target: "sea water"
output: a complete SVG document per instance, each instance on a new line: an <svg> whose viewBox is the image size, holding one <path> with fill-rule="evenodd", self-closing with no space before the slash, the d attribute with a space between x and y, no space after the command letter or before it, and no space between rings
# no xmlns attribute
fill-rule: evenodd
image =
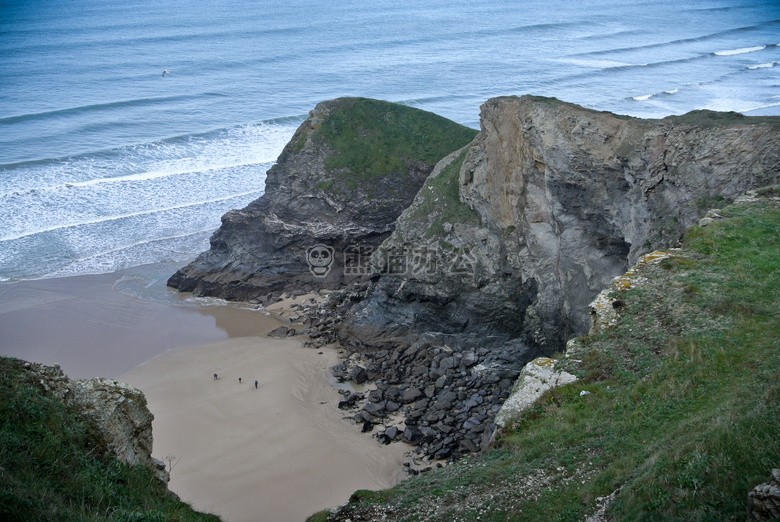
<svg viewBox="0 0 780 522"><path fill-rule="evenodd" d="M240 1L128 0L118 3L93 0L2 0L0 10L0 281L115 271L148 263L185 261L208 248L208 238L226 211L242 207L263 194L265 175L300 122L318 102L343 96L372 97L415 106L478 129L480 104L492 96L532 94L552 96L590 108L655 119L698 109L780 115L780 4L776 1L712 0L648 0L519 1L497 0L323 1L287 0Z"/></svg>

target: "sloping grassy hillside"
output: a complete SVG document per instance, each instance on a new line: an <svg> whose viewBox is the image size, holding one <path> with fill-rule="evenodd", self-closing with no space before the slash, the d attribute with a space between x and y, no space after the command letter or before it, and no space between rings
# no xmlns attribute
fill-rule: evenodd
<svg viewBox="0 0 780 522"><path fill-rule="evenodd" d="M376 493L361 491L338 514L318 513L316 520L480 520L579 521L606 505L604 520L745 520L747 495L754 486L767 480L771 469L780 467L780 191L770 188L755 201L735 204L718 211L721 217L704 228L693 227L686 233L683 250L670 258L641 270L642 284L614 291L620 317L616 325L599 335L579 339L563 366L582 380L549 392L499 436L495 450Z"/></svg>
<svg viewBox="0 0 780 522"><path fill-rule="evenodd" d="M145 468L128 466L106 456L106 450L94 424L45 392L29 373L24 372L23 361L0 356L0 521L219 521L218 517L195 512L189 505L179 501Z"/></svg>

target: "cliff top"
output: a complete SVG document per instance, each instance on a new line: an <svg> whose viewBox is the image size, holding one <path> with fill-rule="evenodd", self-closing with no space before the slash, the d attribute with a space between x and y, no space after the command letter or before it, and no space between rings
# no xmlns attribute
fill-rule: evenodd
<svg viewBox="0 0 780 522"><path fill-rule="evenodd" d="M523 100L535 103L540 103L552 107L579 110L595 114L599 114L625 120L656 122L665 121L672 123L683 123L702 127L719 126L730 123L741 124L754 124L761 123L780 128L780 119L776 116L747 116L741 113L732 111L727 112L704 109L694 110L681 115L671 115L660 119L646 118L641 118L605 111L599 111L561 100L557 98L534 95L510 96L495 97L487 101L512 100Z"/></svg>
<svg viewBox="0 0 780 522"><path fill-rule="evenodd" d="M469 142L478 132L436 114L404 105L366 98L341 98L319 104L311 113L311 138L325 145L333 152L325 159L325 167L335 175L334 179L353 189L360 183L369 183L388 176L402 176L408 169L408 164L414 162L436 163L455 148ZM293 152L302 150L307 136L302 135L294 140Z"/></svg>

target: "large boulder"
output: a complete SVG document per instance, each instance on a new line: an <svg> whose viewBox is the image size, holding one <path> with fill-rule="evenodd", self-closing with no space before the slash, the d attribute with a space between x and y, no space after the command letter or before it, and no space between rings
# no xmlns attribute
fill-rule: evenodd
<svg viewBox="0 0 780 522"><path fill-rule="evenodd" d="M495 418L495 425L506 428L510 422L532 406L545 392L556 387L574 382L578 379L573 375L564 371L555 369L556 360L548 358L537 358L528 363L521 372L511 394L504 403Z"/></svg>

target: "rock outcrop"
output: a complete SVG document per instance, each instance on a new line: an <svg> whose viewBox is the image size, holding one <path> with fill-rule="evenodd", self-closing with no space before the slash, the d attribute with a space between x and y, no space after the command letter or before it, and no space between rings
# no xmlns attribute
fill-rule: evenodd
<svg viewBox="0 0 780 522"><path fill-rule="evenodd" d="M428 116L423 126L414 110L376 101L347 99L320 104L294 136L268 175L266 195L243 210L227 213L209 251L174 276L169 283L183 290L241 300L282 289L338 288L355 279L372 279L331 294L327 303L312 311L304 325L315 346L337 341L349 350L344 363L333 369L337 378L374 382L376 389L364 397L348 397L344 402L364 429L384 424L384 440L403 439L418 445L425 455L449 459L486 446L497 413L526 363L562 350L569 338L587 333L591 321L588 305L611 280L648 252L675 244L684 230L711 209L725 205L747 190L780 182L780 118L756 118L702 111L655 121L592 111L553 99L527 96L490 99L482 106L481 131L469 144L470 130ZM307 249L319 244L318 258L307 259Z"/></svg>
<svg viewBox="0 0 780 522"><path fill-rule="evenodd" d="M548 358L537 358L527 364L521 372L511 394L504 403L495 418L495 424L500 427L506 427L511 421L533 405L545 392L556 387L571 383L577 380L576 376L565 371L555 369L556 360Z"/></svg>
<svg viewBox="0 0 780 522"><path fill-rule="evenodd" d="M170 278L168 284L183 291L235 300L249 300L273 292L296 289L338 288L346 282L367 277L369 255L394 229L396 219L409 204L439 159L471 141L476 132L437 115L397 104L358 98L344 98L318 104L299 128L267 174L265 194L245 208L228 212L222 219L222 225L211 239L211 248Z"/></svg>
<svg viewBox="0 0 780 522"><path fill-rule="evenodd" d="M755 487L748 495L748 519L751 521L757 521L761 522L780 519L780 469L773 469L771 473L771 477L769 481Z"/></svg>
<svg viewBox="0 0 780 522"><path fill-rule="evenodd" d="M169 477L164 464L151 456L153 443L152 428L153 414L148 410L146 399L143 392L127 384L110 379L101 378L89 379L69 379L57 365L49 366L33 363L25 363L25 370L30 373L44 390L76 409L82 415L90 417L96 424L100 436L109 452L125 464L147 466L162 483L167 484Z"/></svg>
<svg viewBox="0 0 780 522"><path fill-rule="evenodd" d="M476 335L477 346L497 346L514 339L539 348L544 355L562 349L566 340L589 331L588 305L602 288L648 251L676 243L684 229L703 216L708 209L724 205L746 190L780 181L780 118L752 118L733 113L699 111L660 120L646 120L593 111L554 99L527 96L490 99L481 108L481 131L470 146L443 159L410 206L399 218L396 229L371 259L380 274L364 301L353 308L338 331L341 341L357 350L385 349L399 342L409 346L423 332L445 332L467 340Z"/></svg>

